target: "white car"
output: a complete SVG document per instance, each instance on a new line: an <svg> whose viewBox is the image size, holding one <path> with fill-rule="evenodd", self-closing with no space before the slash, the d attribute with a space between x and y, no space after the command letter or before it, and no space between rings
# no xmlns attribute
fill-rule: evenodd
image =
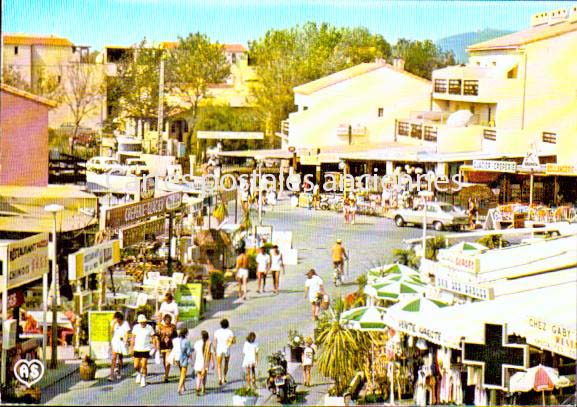
<svg viewBox="0 0 577 407"><path fill-rule="evenodd" d="M130 158L126 160L127 174L130 174L138 176L149 175L150 170L145 161L141 159L137 158Z"/></svg>
<svg viewBox="0 0 577 407"><path fill-rule="evenodd" d="M103 157L97 156L89 159L86 163L86 170L91 172L98 173L107 173L113 171L122 171L124 170L122 166L116 159L109 157Z"/></svg>
<svg viewBox="0 0 577 407"><path fill-rule="evenodd" d="M468 217L466 213L457 207L447 203L439 202L427 202L427 225L432 226L435 230L440 231L450 228L463 231L468 224ZM398 227L402 227L408 223L416 225L422 225L424 218L422 203L414 209L397 209L390 212L388 216L393 219Z"/></svg>

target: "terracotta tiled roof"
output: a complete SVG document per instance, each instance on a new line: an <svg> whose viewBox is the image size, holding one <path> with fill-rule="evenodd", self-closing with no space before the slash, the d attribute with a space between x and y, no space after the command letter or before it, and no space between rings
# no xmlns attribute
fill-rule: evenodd
<svg viewBox="0 0 577 407"><path fill-rule="evenodd" d="M5 84L0 84L0 89L8 93L29 99L42 104L46 105L50 107L56 107L57 103L56 102L37 95L35 95L29 92L22 90L16 88Z"/></svg>
<svg viewBox="0 0 577 407"><path fill-rule="evenodd" d="M531 27L527 29L480 43L474 44L468 48L468 51L477 51L497 49L517 48L523 45L547 39L565 34L570 32L577 31L577 21L564 21L551 25L547 24Z"/></svg>
<svg viewBox="0 0 577 407"><path fill-rule="evenodd" d="M19 34L5 34L3 37L4 44L15 45L35 45L58 46L73 46L73 43L68 40L68 39L51 35L41 35Z"/></svg>
<svg viewBox="0 0 577 407"><path fill-rule="evenodd" d="M160 48L167 49L173 49L177 47L178 46L178 42L172 42L166 41L168 42L161 42L160 44Z"/></svg>
<svg viewBox="0 0 577 407"><path fill-rule="evenodd" d="M382 68L387 68L427 83L430 83L430 81L393 66L384 62L374 62L372 63L363 63L327 76L321 78L317 80L295 87L293 92L301 94L309 95L328 87L342 82L365 74Z"/></svg>

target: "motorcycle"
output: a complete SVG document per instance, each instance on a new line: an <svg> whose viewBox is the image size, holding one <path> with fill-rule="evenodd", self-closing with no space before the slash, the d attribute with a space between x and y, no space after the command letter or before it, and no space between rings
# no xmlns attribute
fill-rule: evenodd
<svg viewBox="0 0 577 407"><path fill-rule="evenodd" d="M297 386L295 380L287 371L287 362L285 354L281 351L277 351L268 357L269 366L268 371L267 388L271 393L276 395L279 402L286 404L293 403L296 399L296 390Z"/></svg>
<svg viewBox="0 0 577 407"><path fill-rule="evenodd" d="M338 212L342 210L343 206L343 202L341 197L337 195L323 195L322 197L321 195L321 200L319 205L320 209L325 210L334 210Z"/></svg>

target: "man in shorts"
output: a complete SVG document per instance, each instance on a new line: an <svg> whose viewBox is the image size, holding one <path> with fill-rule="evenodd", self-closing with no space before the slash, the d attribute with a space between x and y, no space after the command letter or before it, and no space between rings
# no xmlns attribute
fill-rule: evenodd
<svg viewBox="0 0 577 407"><path fill-rule="evenodd" d="M236 341L233 331L229 327L229 321L226 319L222 319L220 323L221 328L214 332L215 350L216 350L217 374L219 381L219 385L227 384L226 375L227 377L230 355L230 348Z"/></svg>
<svg viewBox="0 0 577 407"><path fill-rule="evenodd" d="M264 290L266 283L266 276L270 269L271 262L270 255L266 253L266 250L264 246L261 245L259 254L256 256L257 270L257 284L258 286L257 293L261 293L265 291Z"/></svg>
<svg viewBox="0 0 577 407"><path fill-rule="evenodd" d="M135 382L140 384L141 388L146 386L146 380L148 359L154 349L153 344L153 338L155 334L153 327L148 325L146 316L143 314L139 314L137 320L137 324L132 328L131 350L134 360L134 368L137 373Z"/></svg>
<svg viewBox="0 0 577 407"><path fill-rule="evenodd" d="M246 300L247 290L247 283L249 274L248 265L249 264L248 257L245 250L243 249L238 251L238 255L236 261L236 278L238 282L238 295L240 299Z"/></svg>
<svg viewBox="0 0 577 407"><path fill-rule="evenodd" d="M313 320L317 320L320 312L320 305L324 291L323 281L316 273L315 269L310 269L307 273L307 279L305 285L304 296L308 299L311 304L312 310L312 316Z"/></svg>
<svg viewBox="0 0 577 407"><path fill-rule="evenodd" d="M332 260L334 268L338 271L340 276L342 276L344 272L344 261L348 259L346 251L342 243L342 239L337 239L336 243L333 247L331 253Z"/></svg>

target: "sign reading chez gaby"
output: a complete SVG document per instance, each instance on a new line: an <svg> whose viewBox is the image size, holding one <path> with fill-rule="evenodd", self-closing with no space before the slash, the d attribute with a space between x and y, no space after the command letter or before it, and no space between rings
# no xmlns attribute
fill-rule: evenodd
<svg viewBox="0 0 577 407"><path fill-rule="evenodd" d="M560 324L550 322L537 317L529 316L526 320L526 335L527 343L567 357L574 358L577 352L577 332L574 327L571 327Z"/></svg>
<svg viewBox="0 0 577 407"><path fill-rule="evenodd" d="M120 261L120 246L118 240L113 240L87 248L82 249L75 253L69 255L68 262L69 280L77 280L116 264Z"/></svg>
<svg viewBox="0 0 577 407"><path fill-rule="evenodd" d="M168 211L177 209L182 203L182 192L175 192L159 197L145 200L135 203L128 204L105 209L103 214L104 218L101 224L105 228L118 229L118 228L146 220L151 217L161 215Z"/></svg>
<svg viewBox="0 0 577 407"><path fill-rule="evenodd" d="M28 283L36 280L49 271L48 250L48 234L43 233L3 245L0 249L0 258L2 265L2 273L3 277L0 283L3 289L11 289Z"/></svg>
<svg viewBox="0 0 577 407"><path fill-rule="evenodd" d="M166 220L162 218L157 219L141 223L121 229L119 235L122 248L128 247L149 240L149 236L153 240L152 236L156 237L161 236L166 234Z"/></svg>

